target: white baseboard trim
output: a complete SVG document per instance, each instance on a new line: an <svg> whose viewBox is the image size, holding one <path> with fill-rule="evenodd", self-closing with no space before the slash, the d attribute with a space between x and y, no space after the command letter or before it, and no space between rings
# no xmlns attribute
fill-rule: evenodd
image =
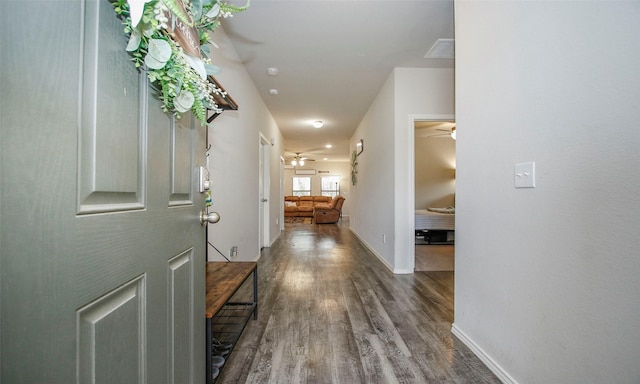
<svg viewBox="0 0 640 384"><path fill-rule="evenodd" d="M452 324L451 332L463 342L504 384L518 384L518 382L512 377L496 362L479 346L455 324Z"/></svg>
<svg viewBox="0 0 640 384"><path fill-rule="evenodd" d="M363 245L373 254L393 273L395 273L392 266L379 254L363 239L351 228L349 228L350 230Z"/></svg>
<svg viewBox="0 0 640 384"><path fill-rule="evenodd" d="M279 238L281 234L281 231L278 231L277 235L273 238L269 245L270 248Z"/></svg>

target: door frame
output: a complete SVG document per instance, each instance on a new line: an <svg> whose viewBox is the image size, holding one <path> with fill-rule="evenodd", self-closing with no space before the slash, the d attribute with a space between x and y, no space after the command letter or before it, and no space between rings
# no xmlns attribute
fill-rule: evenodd
<svg viewBox="0 0 640 384"><path fill-rule="evenodd" d="M449 114L444 115L436 114L410 114L408 117L408 122L405 133L408 146L406 153L409 166L409 170L407 180L405 180L406 190L406 195L404 196L407 200L406 211L404 212L405 220L400 221L407 224L398 229L403 235L399 239L415 239L415 121L455 121L455 114ZM409 240L408 246L403 247L405 252L399 253L398 258L402 258L402 260L397 260L396 265L406 265L411 272L404 273L413 273L415 266L415 241Z"/></svg>
<svg viewBox="0 0 640 384"><path fill-rule="evenodd" d="M259 207L259 250L270 245L270 165L271 145L269 140L260 132L259 143L259 200L260 198Z"/></svg>
<svg viewBox="0 0 640 384"><path fill-rule="evenodd" d="M285 181L284 176L285 166L286 162L283 156L280 156L279 179L280 179L279 210L279 230L282 231L284 230L284 195L285 197L284 187Z"/></svg>

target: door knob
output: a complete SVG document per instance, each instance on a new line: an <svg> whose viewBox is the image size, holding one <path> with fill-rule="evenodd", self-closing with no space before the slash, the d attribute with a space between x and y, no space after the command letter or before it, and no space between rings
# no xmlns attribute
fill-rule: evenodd
<svg viewBox="0 0 640 384"><path fill-rule="evenodd" d="M208 213L204 210L200 212L200 221L201 225L205 226L205 223L210 223L214 224L218 222L220 219L220 215L216 212L214 212Z"/></svg>
<svg viewBox="0 0 640 384"><path fill-rule="evenodd" d="M268 199L262 199L262 202L268 202Z"/></svg>

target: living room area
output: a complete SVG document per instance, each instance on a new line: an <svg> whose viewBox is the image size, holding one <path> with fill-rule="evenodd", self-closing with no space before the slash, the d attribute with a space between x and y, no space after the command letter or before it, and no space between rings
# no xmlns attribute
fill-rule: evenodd
<svg viewBox="0 0 640 384"><path fill-rule="evenodd" d="M294 167L290 162L285 164L283 178L284 195L283 206L285 223L332 223L349 218L349 211L350 205L349 196L351 185L349 173L350 167L348 162L340 161L326 161L318 159L317 161L308 161L302 167L298 164ZM314 221L314 211L318 211L317 216L323 215L318 221ZM336 201L335 197L341 197L340 201Z"/></svg>

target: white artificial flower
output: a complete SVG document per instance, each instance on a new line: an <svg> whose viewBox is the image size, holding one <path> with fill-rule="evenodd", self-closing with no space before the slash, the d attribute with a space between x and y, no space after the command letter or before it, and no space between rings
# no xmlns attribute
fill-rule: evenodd
<svg viewBox="0 0 640 384"><path fill-rule="evenodd" d="M129 5L131 21L131 24L134 29L140 21L143 14L144 9L144 5L152 0L127 0Z"/></svg>

